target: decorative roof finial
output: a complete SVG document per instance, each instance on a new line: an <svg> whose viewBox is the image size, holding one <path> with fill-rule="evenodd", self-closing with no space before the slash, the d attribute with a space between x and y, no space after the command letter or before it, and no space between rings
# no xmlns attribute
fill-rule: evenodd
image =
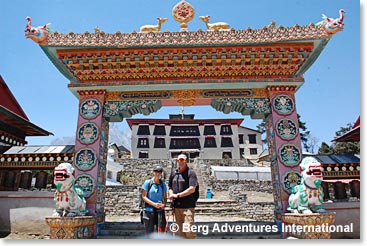
<svg viewBox="0 0 367 246"><path fill-rule="evenodd" d="M32 39L32 40L40 45L44 45L47 41L47 36L48 38L49 33L53 33L49 27L52 24L50 23L46 24L46 25L35 27L32 26L32 21L30 17L28 15L26 18L27 22L25 32L25 37L28 38Z"/></svg>
<svg viewBox="0 0 367 246"><path fill-rule="evenodd" d="M180 31L187 31L187 23L191 21L194 17L195 13L195 11L191 4L190 4L184 0L182 0L177 4L175 5L172 11L172 14L175 20L180 23L181 28Z"/></svg>
<svg viewBox="0 0 367 246"><path fill-rule="evenodd" d="M316 24L316 26L320 26L319 25L323 26L326 32L330 34L334 34L338 32L343 30L344 26L344 16L345 12L344 9L340 9L339 12L339 17L334 19L332 18L327 17L324 13L322 16L323 20Z"/></svg>

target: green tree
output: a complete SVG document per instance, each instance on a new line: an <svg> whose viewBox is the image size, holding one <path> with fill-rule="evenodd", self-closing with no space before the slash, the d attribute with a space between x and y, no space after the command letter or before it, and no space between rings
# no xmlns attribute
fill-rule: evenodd
<svg viewBox="0 0 367 246"><path fill-rule="evenodd" d="M306 123L301 121L300 118L302 117L298 114L297 113L299 128L301 142L303 146L304 149L308 152L310 152L311 146L311 144L309 142L310 135L310 131L307 131Z"/></svg>
<svg viewBox="0 0 367 246"><path fill-rule="evenodd" d="M264 120L258 125L257 126L258 131L262 134L261 135L262 137L265 132L266 134L266 121ZM267 137L265 133L265 138L262 139L262 143L266 145L267 143Z"/></svg>
<svg viewBox="0 0 367 246"><path fill-rule="evenodd" d="M360 142L335 142L332 146L333 149L335 154L360 154ZM334 137L338 137L344 134L349 131L353 128L353 124L352 123L348 123L346 127L340 127L340 130L335 133L337 135Z"/></svg>
<svg viewBox="0 0 367 246"><path fill-rule="evenodd" d="M321 146L318 151L318 154L325 155L330 155L334 154L334 149L324 142L322 142Z"/></svg>

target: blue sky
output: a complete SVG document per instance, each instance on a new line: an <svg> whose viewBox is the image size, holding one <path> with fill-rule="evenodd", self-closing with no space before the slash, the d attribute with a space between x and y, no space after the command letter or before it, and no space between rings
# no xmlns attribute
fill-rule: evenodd
<svg viewBox="0 0 367 246"><path fill-rule="evenodd" d="M31 1L11 0L1 0L0 5L0 58L0 73L14 95L31 121L41 127L54 133L52 137L27 137L28 145L46 145L57 139L74 136L76 129L78 110L78 100L67 88L68 80L58 71L36 43L24 37L27 16L31 16L33 27L51 23L51 29L63 33L76 33L93 32L96 26L107 33L123 32L129 33L146 24L156 24L156 17L166 17L170 20L162 25L162 30L179 31L179 23L175 22L171 14L173 6L180 0L108 0L100 1L78 0L35 0ZM304 75L305 83L296 93L297 112L313 136L319 140L318 146L323 142L330 143L339 129L356 120L360 114L361 75L360 70L360 2L353 0L258 0L254 1L234 0L190 0L189 2L195 9L196 14L194 20L189 23L189 31L205 30L204 23L197 18L201 15L211 15L211 22L224 21L236 29L257 29L268 25L273 19L277 25L290 26L297 24L302 26L321 21L322 13L333 18L338 17L338 11L342 8L346 10L344 30L333 36L319 57ZM244 118L239 113L225 114L216 111L209 106L202 107L185 107L185 113L195 113L197 118ZM135 115L134 118L168 118L168 114L179 113L179 107L167 107L149 116ZM246 115L243 125L254 129L262 120L253 120ZM125 131L128 127L126 121L116 124L121 131Z"/></svg>

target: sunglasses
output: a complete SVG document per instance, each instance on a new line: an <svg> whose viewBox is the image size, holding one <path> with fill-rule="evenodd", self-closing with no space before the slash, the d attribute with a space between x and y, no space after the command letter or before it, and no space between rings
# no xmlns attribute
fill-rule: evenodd
<svg viewBox="0 0 367 246"><path fill-rule="evenodd" d="M181 158L177 160L180 162L184 162L185 160L186 159Z"/></svg>

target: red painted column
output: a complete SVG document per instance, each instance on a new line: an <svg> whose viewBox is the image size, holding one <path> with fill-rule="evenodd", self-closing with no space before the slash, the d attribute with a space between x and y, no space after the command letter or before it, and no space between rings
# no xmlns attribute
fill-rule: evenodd
<svg viewBox="0 0 367 246"><path fill-rule="evenodd" d="M281 214L287 212L288 202L288 198L291 192L292 187L299 184L301 178L299 170L299 165L302 159L302 147L300 137L298 122L298 118L296 110L295 93L296 86L272 86L267 88L271 105L271 114L268 118L267 125L268 132L267 133L268 139L269 153L271 156L271 164L274 200L275 204L275 216L276 222L281 222Z"/></svg>
<svg viewBox="0 0 367 246"><path fill-rule="evenodd" d="M87 203L88 215L97 216L97 228L99 223L104 223L104 203L105 195L106 173L106 167L108 144L109 123L103 117L103 106L105 101L106 91L104 90L85 90L83 91L78 91L79 97L79 111L76 138L74 160L74 165L76 169L76 176L75 185L83 188Z"/></svg>

